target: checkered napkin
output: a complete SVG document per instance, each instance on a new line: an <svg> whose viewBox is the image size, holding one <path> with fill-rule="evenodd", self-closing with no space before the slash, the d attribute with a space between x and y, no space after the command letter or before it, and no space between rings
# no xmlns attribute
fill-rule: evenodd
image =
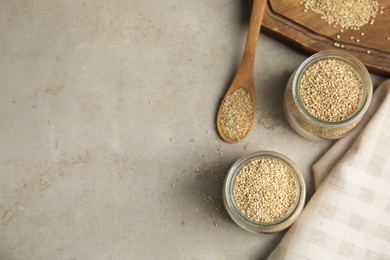
<svg viewBox="0 0 390 260"><path fill-rule="evenodd" d="M267 260L293 259L390 259L390 79L380 85L375 92L369 109L359 125L349 134L335 143L313 167L315 179L316 191L296 223L288 230L280 243Z"/></svg>

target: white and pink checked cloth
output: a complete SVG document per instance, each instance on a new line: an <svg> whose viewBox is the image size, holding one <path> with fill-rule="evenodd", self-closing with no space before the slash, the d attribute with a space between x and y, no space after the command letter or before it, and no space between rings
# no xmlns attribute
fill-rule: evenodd
<svg viewBox="0 0 390 260"><path fill-rule="evenodd" d="M390 259L390 79L381 84L375 92L369 109L359 125L349 134L335 143L313 167L316 191L306 206L298 221L288 230L280 243L267 260L294 259L333 259Z"/></svg>

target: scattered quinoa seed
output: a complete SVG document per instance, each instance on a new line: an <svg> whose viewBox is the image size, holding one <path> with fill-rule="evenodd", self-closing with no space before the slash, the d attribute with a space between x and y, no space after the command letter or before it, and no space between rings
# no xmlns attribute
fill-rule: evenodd
<svg viewBox="0 0 390 260"><path fill-rule="evenodd" d="M269 158L260 158L252 161L243 167L236 175L233 186L233 197L236 204L242 213L254 221L262 223L270 223L275 222L284 217L292 210L298 197L298 190L295 178L290 170L281 162L277 160Z"/></svg>
<svg viewBox="0 0 390 260"><path fill-rule="evenodd" d="M231 139L236 141L240 141L249 131L251 126L254 113L252 105L252 99L249 92L243 88L239 88L232 93L226 97L221 106L219 113L219 123L221 128L227 137Z"/></svg>

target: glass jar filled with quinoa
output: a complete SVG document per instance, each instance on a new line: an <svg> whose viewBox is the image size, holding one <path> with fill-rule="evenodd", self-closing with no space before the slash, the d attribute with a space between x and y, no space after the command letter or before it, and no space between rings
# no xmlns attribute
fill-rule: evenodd
<svg viewBox="0 0 390 260"><path fill-rule="evenodd" d="M338 139L342 137L356 126L368 108L372 95L372 84L370 76L364 65L355 57L345 52L333 50L319 52L306 59L292 75L287 84L285 92L283 105L286 118L293 129L302 136L311 140Z"/></svg>
<svg viewBox="0 0 390 260"><path fill-rule="evenodd" d="M274 233L286 229L294 223L300 215L304 206L306 195L306 189L304 180L300 171L294 162L290 159L282 154L271 151L259 151L244 156L234 163L227 173L224 184L223 191L223 199L226 210L232 219L237 225L246 230L253 233Z"/></svg>

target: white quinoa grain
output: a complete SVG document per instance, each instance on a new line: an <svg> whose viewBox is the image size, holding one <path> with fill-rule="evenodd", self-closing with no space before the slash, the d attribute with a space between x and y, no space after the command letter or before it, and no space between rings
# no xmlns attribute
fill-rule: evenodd
<svg viewBox="0 0 390 260"><path fill-rule="evenodd" d="M220 108L219 121L220 126L226 136L233 140L238 141L240 140L247 134L251 127L252 121L254 114L252 103L252 99L250 93L246 90L242 88L239 88L225 98Z"/></svg>
<svg viewBox="0 0 390 260"><path fill-rule="evenodd" d="M233 184L233 196L235 201L241 212L249 218L256 222L271 223L277 221L285 216L291 211L294 206L298 196L298 190L296 181L291 171L284 164L279 161L274 159L263 158L257 159L244 166L238 173Z"/></svg>
<svg viewBox="0 0 390 260"><path fill-rule="evenodd" d="M343 0L303 0L304 10L309 10L314 12L320 14L322 19L323 19L329 24L336 24L344 28L348 29L359 30L363 26L368 24L372 24L377 13L378 13L379 7L378 1L374 0L351 0L347 1Z"/></svg>
<svg viewBox="0 0 390 260"><path fill-rule="evenodd" d="M348 64L339 60L333 59L323 59L309 66L304 73L300 81L300 96L305 109L313 116L321 120L331 122L338 122L346 119L356 112L361 102L363 93L363 85L362 80L356 71Z"/></svg>

